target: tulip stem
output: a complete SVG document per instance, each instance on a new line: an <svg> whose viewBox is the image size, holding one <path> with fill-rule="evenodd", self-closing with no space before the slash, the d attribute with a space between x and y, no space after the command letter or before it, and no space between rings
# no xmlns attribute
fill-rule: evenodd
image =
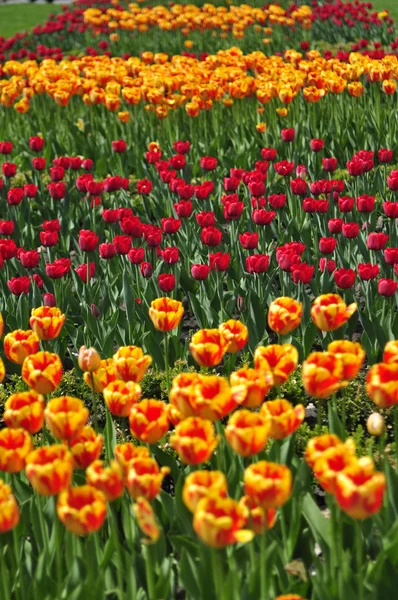
<svg viewBox="0 0 398 600"><path fill-rule="evenodd" d="M266 600L268 596L267 568L266 543L266 529L260 537L260 564L261 596L261 600Z"/></svg>
<svg viewBox="0 0 398 600"><path fill-rule="evenodd" d="M94 428L96 432L97 434L98 432L98 424L97 403L97 399L94 384L94 379L93 374L94 373L90 372L91 384L92 390L93 412L94 410Z"/></svg>
<svg viewBox="0 0 398 600"><path fill-rule="evenodd" d="M55 541L56 563L56 571L57 595L56 597L57 599L61 597L62 589L62 565L61 542L61 525L57 515L57 501L55 495L53 498L54 506L55 524L54 522L55 534Z"/></svg>
<svg viewBox="0 0 398 600"><path fill-rule="evenodd" d="M220 568L220 558L216 549L211 547L211 559L213 574L216 596L217 599L220 600L223 598L223 576L222 572Z"/></svg>
<svg viewBox="0 0 398 600"><path fill-rule="evenodd" d="M148 593L148 600L156 600L155 589L154 567L153 560L151 553L151 549L149 545L143 545L143 548L142 548L145 561L145 567L147 583Z"/></svg>
<svg viewBox="0 0 398 600"><path fill-rule="evenodd" d="M355 531L356 553L357 572L358 586L358 596L359 600L364 600L364 591L362 574L363 560L363 552L362 535L360 526L358 522L355 522Z"/></svg>
<svg viewBox="0 0 398 600"><path fill-rule="evenodd" d="M165 375L167 391L167 401L169 401L170 382L169 379L169 357L168 355L169 351L169 347L168 332L165 332L164 339L165 361Z"/></svg>
<svg viewBox="0 0 398 600"><path fill-rule="evenodd" d="M398 472L398 409L397 405L394 409L394 431L395 451L395 470L397 474Z"/></svg>

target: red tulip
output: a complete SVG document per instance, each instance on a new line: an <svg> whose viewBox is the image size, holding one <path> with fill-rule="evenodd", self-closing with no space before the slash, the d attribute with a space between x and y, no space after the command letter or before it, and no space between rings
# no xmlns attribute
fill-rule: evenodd
<svg viewBox="0 0 398 600"><path fill-rule="evenodd" d="M252 214L252 218L253 222L257 225L270 225L271 223L274 219L276 215L277 214L273 211L267 211L264 209L260 209L258 210L254 210Z"/></svg>
<svg viewBox="0 0 398 600"><path fill-rule="evenodd" d="M322 273L326 270L330 273L332 273L336 268L336 261L331 259L327 259L323 257L319 259L319 267Z"/></svg>
<svg viewBox="0 0 398 600"><path fill-rule="evenodd" d="M378 293L383 296L388 297L390 297L394 295L397 290L398 286L398 282L395 281L391 279L383 278L378 281Z"/></svg>
<svg viewBox="0 0 398 600"><path fill-rule="evenodd" d="M122 217L120 221L120 227L122 232L135 238L141 238L144 232L144 226L140 221L139 217L135 216L131 216L127 217ZM119 211L119 220L120 218L120 209Z"/></svg>
<svg viewBox="0 0 398 600"><path fill-rule="evenodd" d="M279 209L284 207L286 203L287 199L285 194L272 194L268 196L268 202L271 207L275 209Z"/></svg>
<svg viewBox="0 0 398 600"><path fill-rule="evenodd" d="M24 191L24 196L27 198L31 198L29 199L35 198L38 191L38 186L37 186L33 184L25 184L23 189Z"/></svg>
<svg viewBox="0 0 398 600"><path fill-rule="evenodd" d="M64 178L65 172L64 168L62 167L53 167L49 169L50 177L53 182L57 182L62 180Z"/></svg>
<svg viewBox="0 0 398 600"><path fill-rule="evenodd" d="M356 205L359 212L365 213L369 213L373 211L375 203L375 196L364 195L362 196L357 197L356 201Z"/></svg>
<svg viewBox="0 0 398 600"><path fill-rule="evenodd" d="M398 218L398 202L388 201L387 201L383 203L383 209L386 216L390 218Z"/></svg>
<svg viewBox="0 0 398 600"><path fill-rule="evenodd" d="M50 196L55 200L60 200L64 198L66 190L66 186L64 182L53 182L47 185L47 186Z"/></svg>
<svg viewBox="0 0 398 600"><path fill-rule="evenodd" d="M328 228L330 232L330 233L337 234L342 232L343 223L342 219L338 218L334 218L336 219L330 219L328 222Z"/></svg>
<svg viewBox="0 0 398 600"><path fill-rule="evenodd" d="M145 262L145 261L140 263L140 271L143 277L147 279L148 279L152 276L153 268L151 263L149 262Z"/></svg>
<svg viewBox="0 0 398 600"><path fill-rule="evenodd" d="M288 128L286 129L282 129L281 134L282 141L287 142L293 142L294 140L295 134L295 130L292 128Z"/></svg>
<svg viewBox="0 0 398 600"><path fill-rule="evenodd" d="M256 233L245 232L245 233L239 235L239 239L241 244L243 248L248 249L254 249L257 247L258 243L258 234Z"/></svg>
<svg viewBox="0 0 398 600"><path fill-rule="evenodd" d="M46 165L46 159L43 157L37 157L32 159L32 168L38 171L42 171L45 169Z"/></svg>
<svg viewBox="0 0 398 600"><path fill-rule="evenodd" d="M41 231L40 234L40 240L42 245L46 247L51 247L55 246L58 242L59 236L58 231Z"/></svg>
<svg viewBox="0 0 398 600"><path fill-rule="evenodd" d="M11 235L14 231L14 222L12 221L0 220L0 234L3 235Z"/></svg>
<svg viewBox="0 0 398 600"><path fill-rule="evenodd" d="M80 230L79 235L78 241L79 247L83 252L91 252L95 250L98 244L99 236L94 232L90 230Z"/></svg>
<svg viewBox="0 0 398 600"><path fill-rule="evenodd" d="M208 278L211 269L210 266L203 264L193 264L191 267L191 274L193 278L200 281Z"/></svg>
<svg viewBox="0 0 398 600"><path fill-rule="evenodd" d="M218 246L221 242L222 238L222 232L218 229L214 227L204 227L201 232L201 240L203 244L212 247Z"/></svg>
<svg viewBox="0 0 398 600"><path fill-rule="evenodd" d="M145 227L144 232L144 236L148 246L152 247L156 247L160 245L162 241L162 230L158 227L149 225Z"/></svg>
<svg viewBox="0 0 398 600"><path fill-rule="evenodd" d="M200 160L200 165L202 169L207 171L211 170L215 170L217 166L217 159L213 157L211 157L205 156L207 157L202 157Z"/></svg>
<svg viewBox="0 0 398 600"><path fill-rule="evenodd" d="M7 200L9 205L19 205L24 197L24 189L22 188L12 188L8 191L7 196Z"/></svg>
<svg viewBox="0 0 398 600"><path fill-rule="evenodd" d="M0 142L0 154L6 155L11 154L13 148L13 144L12 142L4 141L2 142Z"/></svg>
<svg viewBox="0 0 398 600"><path fill-rule="evenodd" d="M145 252L144 248L140 247L141 248L131 248L128 254L129 261L133 264L141 264L144 260L145 256Z"/></svg>
<svg viewBox="0 0 398 600"><path fill-rule="evenodd" d="M84 283L87 283L87 272L88 274L87 264L82 264L75 268L75 271L80 278ZM89 266L90 270L89 271L90 276L90 280L94 277L96 268L95 267L95 263L90 261Z"/></svg>
<svg viewBox="0 0 398 600"><path fill-rule="evenodd" d="M354 285L356 274L354 270L350 269L341 268L334 271L334 278L335 282L339 288L345 289L350 288Z"/></svg>
<svg viewBox="0 0 398 600"><path fill-rule="evenodd" d="M28 294L30 286L30 280L29 276L25 276L21 277L14 277L10 279L7 283L8 287L12 294L19 296L22 294Z"/></svg>
<svg viewBox="0 0 398 600"><path fill-rule="evenodd" d="M381 163L388 163L392 162L393 158L393 151L391 150L385 149L382 149L378 150L378 158Z"/></svg>
<svg viewBox="0 0 398 600"><path fill-rule="evenodd" d="M2 166L2 171L4 176L8 178L15 176L17 169L17 168L16 164L12 163L5 162Z"/></svg>
<svg viewBox="0 0 398 600"><path fill-rule="evenodd" d="M160 290L166 293L168 293L172 291L175 287L175 281L176 283L175 276L172 274L162 274L158 275L158 283Z"/></svg>
<svg viewBox="0 0 398 600"><path fill-rule="evenodd" d="M282 176L286 176L290 175L293 171L294 167L294 163L286 160L285 160L275 163L274 164L274 168L277 173Z"/></svg>
<svg viewBox="0 0 398 600"><path fill-rule="evenodd" d="M321 139L312 139L310 142L310 147L313 152L318 152L322 150L324 146L324 141Z"/></svg>
<svg viewBox="0 0 398 600"><path fill-rule="evenodd" d="M272 161L276 158L277 152L277 150L273 148L264 148L261 150L261 154L264 160L271 161Z"/></svg>
<svg viewBox="0 0 398 600"><path fill-rule="evenodd" d="M323 169L327 172L332 172L336 170L337 166L337 159L333 157L329 157L331 158L323 158L322 161L322 165Z"/></svg>
<svg viewBox="0 0 398 600"><path fill-rule="evenodd" d="M200 227L203 228L213 227L215 225L216 219L215 221L215 216L213 212L201 212L197 214L196 213L195 217Z"/></svg>
<svg viewBox="0 0 398 600"><path fill-rule="evenodd" d="M17 247L14 241L10 239L0 239L0 253L2 256L4 260L9 260L13 258L17 255Z"/></svg>
<svg viewBox="0 0 398 600"><path fill-rule="evenodd" d="M370 263L359 263L357 269L359 278L366 281L370 280L375 279L379 273L380 269L381 268L377 265L373 265Z"/></svg>
<svg viewBox="0 0 398 600"><path fill-rule="evenodd" d="M44 143L44 138L37 136L32 136L29 141L29 145L31 150L35 152L39 152L43 149Z"/></svg>
<svg viewBox="0 0 398 600"><path fill-rule="evenodd" d="M189 152L190 146L190 142L188 141L175 141L173 145L174 150L179 154L186 154Z"/></svg>
<svg viewBox="0 0 398 600"><path fill-rule="evenodd" d="M174 204L174 208L177 215L180 219L183 218L188 218L191 216L193 208L192 206L192 202L190 200L184 201L186 200L180 200L179 202Z"/></svg>
<svg viewBox="0 0 398 600"><path fill-rule="evenodd" d="M120 140L114 141L112 141L112 146L113 150L117 153L124 153L127 149L127 145L125 141L121 139Z"/></svg>
<svg viewBox="0 0 398 600"><path fill-rule="evenodd" d="M127 255L129 252L131 248L131 237L127 235L122 235L118 236L115 236L112 241L112 242L115 246L116 252L118 255Z"/></svg>
<svg viewBox="0 0 398 600"><path fill-rule="evenodd" d="M386 234L382 233L377 233L374 232L370 233L367 239L367 247L371 250L379 250L384 249L386 245L389 238L390 237Z"/></svg>
<svg viewBox="0 0 398 600"><path fill-rule="evenodd" d="M299 178L290 181L290 186L293 194L297 195L302 196L306 195L307 191L307 184L305 180L299 177Z"/></svg>
<svg viewBox="0 0 398 600"><path fill-rule="evenodd" d="M298 283L300 282L304 283L309 283L313 276L314 272L314 266L311 266L304 262L298 264L294 264L291 269L291 276L294 283Z"/></svg>
<svg viewBox="0 0 398 600"><path fill-rule="evenodd" d="M336 239L332 237L327 237L329 238L320 238L319 243L319 249L322 254L331 254L335 250L337 243Z"/></svg>
<svg viewBox="0 0 398 600"><path fill-rule="evenodd" d="M349 238L355 238L357 237L359 233L359 229L360 229L358 224L353 222L349 222L351 223L344 223L342 226L342 232L344 237Z"/></svg>
<svg viewBox="0 0 398 600"><path fill-rule="evenodd" d="M38 251L36 250L32 250L28 251L21 251L18 257L23 267L28 269L32 269L37 267L39 263L40 259L40 255Z"/></svg>
<svg viewBox="0 0 398 600"><path fill-rule="evenodd" d="M110 259L114 257L116 253L116 249L115 244L111 243L103 243L99 245L99 249L100 257L104 259Z"/></svg>
<svg viewBox="0 0 398 600"><path fill-rule="evenodd" d="M218 252L214 254L210 254L209 258L210 264L211 269L217 271L222 272L227 270L229 266L230 258L230 253L224 253Z"/></svg>
<svg viewBox="0 0 398 600"><path fill-rule="evenodd" d="M338 206L340 211L344 213L347 213L352 211L354 207L354 198L345 196L343 196L338 198Z"/></svg>
<svg viewBox="0 0 398 600"><path fill-rule="evenodd" d="M262 254L255 254L250 256L246 257L246 268L248 272L252 274L257 273L255 274L263 273L267 271L269 266L270 258L268 255Z"/></svg>

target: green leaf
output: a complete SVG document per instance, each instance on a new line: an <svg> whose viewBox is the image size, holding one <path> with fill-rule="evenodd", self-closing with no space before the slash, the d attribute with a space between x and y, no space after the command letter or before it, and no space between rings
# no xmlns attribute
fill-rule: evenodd
<svg viewBox="0 0 398 600"><path fill-rule="evenodd" d="M107 459L110 459L114 457L113 450L116 444L116 432L112 417L108 409L106 407L106 423L104 431L105 446Z"/></svg>
<svg viewBox="0 0 398 600"><path fill-rule="evenodd" d="M325 542L330 548L331 544L329 523L318 507L311 495L308 493L304 496L302 508L304 517L313 533L314 536L318 542Z"/></svg>

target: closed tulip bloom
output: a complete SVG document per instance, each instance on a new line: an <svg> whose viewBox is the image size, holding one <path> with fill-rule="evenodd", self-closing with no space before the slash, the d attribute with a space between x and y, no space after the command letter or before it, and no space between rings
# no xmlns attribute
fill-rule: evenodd
<svg viewBox="0 0 398 600"><path fill-rule="evenodd" d="M97 351L93 348L87 348L83 344L79 350L78 361L79 367L83 372L90 371L88 372L94 371L100 368L101 364L101 359Z"/></svg>
<svg viewBox="0 0 398 600"><path fill-rule="evenodd" d="M316 461L313 468L313 472L319 483L324 490L330 494L334 494L337 474L347 467L348 465L352 464L358 460L355 455L355 451L349 449L345 444L341 444L324 451Z"/></svg>
<svg viewBox="0 0 398 600"><path fill-rule="evenodd" d="M249 523L252 529L256 535L262 535L268 530L274 527L276 520L276 508L271 508L265 509L260 506L257 506L251 502L249 496L245 496L238 502L249 509Z"/></svg>
<svg viewBox="0 0 398 600"><path fill-rule="evenodd" d="M248 249L253 249L257 248L259 235L256 233L245 232L244 234L240 234L239 237L240 242L243 248Z"/></svg>
<svg viewBox="0 0 398 600"><path fill-rule="evenodd" d="M380 271L380 267L377 264L373 265L370 263L362 263L358 264L358 275L362 280L367 281L371 280L376 278Z"/></svg>
<svg viewBox="0 0 398 600"><path fill-rule="evenodd" d="M337 294L325 294L316 298L311 307L311 317L317 327L323 331L334 331L347 322L357 309L357 305L353 303L347 306L342 298Z"/></svg>
<svg viewBox="0 0 398 600"><path fill-rule="evenodd" d="M328 344L328 352L337 356L342 361L343 367L343 380L349 380L354 379L358 374L362 366L365 356L365 352L359 343L346 340L341 340L337 341L334 341Z"/></svg>
<svg viewBox="0 0 398 600"><path fill-rule="evenodd" d="M343 225L343 221L339 218L334 218L336 219L330 219L328 222L328 229L330 233L337 234L342 232Z"/></svg>
<svg viewBox="0 0 398 600"><path fill-rule="evenodd" d="M127 381L140 382L144 376L147 369L150 365L153 359L148 355L144 355L143 350L136 346L123 346L125 347L120 347L113 357L116 374L122 380Z"/></svg>
<svg viewBox="0 0 398 600"><path fill-rule="evenodd" d="M54 444L49 446L44 446L36 449L28 455L26 462L26 475L34 489L42 496L48 496L57 495L62 491L70 487L73 475L73 460L72 455L66 446Z"/></svg>
<svg viewBox="0 0 398 600"><path fill-rule="evenodd" d="M18 364L22 364L27 356L38 353L39 347L39 339L35 333L31 330L24 331L22 330L15 330L4 337L4 351L6 356L9 360Z"/></svg>
<svg viewBox="0 0 398 600"><path fill-rule="evenodd" d="M398 288L398 282L394 281L395 280L385 278L381 278L378 282L378 293L381 295L385 297L391 297L394 295Z"/></svg>
<svg viewBox="0 0 398 600"><path fill-rule="evenodd" d="M264 419L259 413L255 413L244 409L235 412L229 419L228 423L225 429L225 436L229 444L238 455L245 457L254 455L263 450L267 442L270 429L270 423L269 419Z"/></svg>
<svg viewBox="0 0 398 600"><path fill-rule="evenodd" d="M373 412L368 418L366 424L368 433L373 436L377 436L378 437L383 435L385 431L385 421L382 415L379 413Z"/></svg>
<svg viewBox="0 0 398 600"><path fill-rule="evenodd" d="M168 414L165 403L161 400L145 399L140 402L133 405L130 411L129 418L130 429L133 436L145 443L152 444L160 440L167 432L169 428L169 423Z"/></svg>
<svg viewBox="0 0 398 600"><path fill-rule="evenodd" d="M90 464L86 470L86 480L88 484L94 487L102 492L108 502L115 500L123 494L124 488L123 470L119 463L114 460L110 461L109 466L105 466L104 462L100 460L95 460Z"/></svg>
<svg viewBox="0 0 398 600"><path fill-rule="evenodd" d="M359 233L359 229L360 229L358 224L353 222L348 222L350 223L344 223L342 226L342 230L343 236L347 238L352 239L357 237Z"/></svg>
<svg viewBox="0 0 398 600"><path fill-rule="evenodd" d="M335 283L339 288L344 289L348 289L353 287L355 280L356 274L354 270L349 268L347 269L341 268L335 270L333 274Z"/></svg>
<svg viewBox="0 0 398 600"><path fill-rule="evenodd" d="M230 254L228 253L217 252L209 255L209 261L211 270L222 272L226 271L228 269L230 261Z"/></svg>
<svg viewBox="0 0 398 600"><path fill-rule="evenodd" d="M373 233L370 233L367 239L367 247L371 250L375 250L375 251L379 250L384 249L387 243L389 238L388 234L371 232Z"/></svg>
<svg viewBox="0 0 398 600"><path fill-rule="evenodd" d="M305 414L305 407L301 404L294 406L291 403L284 399L277 399L275 400L266 402L261 406L260 413L261 417L268 422L270 427L269 434L271 438L280 440L290 435L299 428L304 420Z"/></svg>
<svg viewBox="0 0 398 600"><path fill-rule="evenodd" d="M247 256L245 262L246 266L246 270L251 274L258 274L267 272L269 267L270 259L269 255L261 254L252 254L254 255Z"/></svg>
<svg viewBox="0 0 398 600"><path fill-rule="evenodd" d="M245 494L249 497L250 502L265 509L273 508L277 508L286 503L290 496L292 489L292 475L290 469L286 466L275 463L269 462L263 460L249 466L245 469L244 476L244 488Z"/></svg>
<svg viewBox="0 0 398 600"><path fill-rule="evenodd" d="M231 373L230 378L230 383L232 390L232 395L235 401L241 406L248 408L255 408L261 405L266 395L272 387L274 383L274 379L271 370L259 370L244 367L235 372Z"/></svg>
<svg viewBox="0 0 398 600"><path fill-rule="evenodd" d="M157 462L152 458L141 457L132 459L129 464L129 468L126 483L127 490L132 498L136 499L141 496L145 498L149 501L153 500L161 491L162 482L165 476L169 474L170 469L166 467L159 468Z"/></svg>
<svg viewBox="0 0 398 600"><path fill-rule="evenodd" d="M238 405L227 380L222 377L212 376L201 376L199 380L194 384L191 402L191 407L194 415L212 421L218 420L229 414Z"/></svg>
<svg viewBox="0 0 398 600"><path fill-rule="evenodd" d="M384 348L383 357L383 362L391 364L392 363L398 363L398 340L388 341Z"/></svg>
<svg viewBox="0 0 398 600"><path fill-rule="evenodd" d="M191 373L182 373L178 375L173 379L170 394L170 403L181 413L184 418L196 415L196 397L195 384L200 383L201 377L198 373L195 372Z"/></svg>
<svg viewBox="0 0 398 600"><path fill-rule="evenodd" d="M337 435L328 433L310 438L307 444L304 456L307 463L312 469L316 462L325 452L331 448L336 448L337 446L344 445L348 454L355 455L355 444L351 438L350 438L344 443Z"/></svg>
<svg viewBox="0 0 398 600"><path fill-rule="evenodd" d="M194 360L202 367L212 367L217 365L221 362L223 357L227 350L229 343L222 333L216 329L201 329L193 335L189 347Z"/></svg>
<svg viewBox="0 0 398 600"><path fill-rule="evenodd" d="M125 442L125 443L116 445L114 448L114 454L117 461L122 468L124 479L127 475L128 471L130 462L135 458L150 458L150 453L149 449L145 446L137 446L130 442Z"/></svg>
<svg viewBox="0 0 398 600"><path fill-rule="evenodd" d="M49 340L58 337L65 321L65 316L60 309L55 307L42 306L32 310L30 320L29 322L32 329L36 334L40 340Z"/></svg>
<svg viewBox="0 0 398 600"><path fill-rule="evenodd" d="M319 243L319 249L322 254L329 254L333 253L335 249L337 244L337 240L332 237L328 237L330 238L320 238Z"/></svg>
<svg viewBox="0 0 398 600"><path fill-rule="evenodd" d="M209 460L219 441L219 436L215 436L214 431L214 426L208 420L197 417L188 417L176 426L174 433L170 438L170 445L177 453L184 464L195 465L200 464Z"/></svg>
<svg viewBox="0 0 398 600"><path fill-rule="evenodd" d="M198 503L194 514L193 527L196 533L206 545L215 548L221 548L236 543L246 543L252 540L254 533L247 529L243 529L247 526L248 518L248 509L233 499L220 497L215 494L204 498Z"/></svg>
<svg viewBox="0 0 398 600"><path fill-rule="evenodd" d="M94 390L99 393L102 393L103 391L109 384L117 379L116 370L114 360L111 358L101 360L100 367L92 372L85 372L83 376L85 382L88 386L92 388L94 383Z"/></svg>
<svg viewBox="0 0 398 600"><path fill-rule="evenodd" d="M231 319L224 323L219 326L219 330L227 341L228 342L228 346L226 351L229 353L235 353L240 351L247 344L248 338L248 329L242 322L238 320Z"/></svg>
<svg viewBox="0 0 398 600"><path fill-rule="evenodd" d="M0 480L0 533L5 533L13 529L18 524L20 517L19 508L10 486L5 483L1 478Z"/></svg>
<svg viewBox="0 0 398 600"><path fill-rule="evenodd" d="M107 508L105 496L98 490L92 486L88 485L81 485L64 491L59 495L57 503L57 511L58 517L67 529L76 535L83 536L98 530L102 525L106 516Z"/></svg>
<svg viewBox="0 0 398 600"><path fill-rule="evenodd" d="M3 417L7 426L11 428L22 428L32 435L36 433L42 429L44 418L44 412L45 402L44 397L32 390L15 393L8 397L5 404Z"/></svg>
<svg viewBox="0 0 398 600"><path fill-rule="evenodd" d="M366 379L366 392L375 404L381 408L386 408L398 404L398 362L391 362L389 363L379 363L372 366L369 370Z"/></svg>
<svg viewBox="0 0 398 600"><path fill-rule="evenodd" d="M125 382L122 380L115 380L108 385L103 391L104 400L110 412L115 416L124 417L128 416L133 405L139 401L141 396L141 388L139 384L131 381Z"/></svg>
<svg viewBox="0 0 398 600"><path fill-rule="evenodd" d="M133 512L139 527L146 536L147 537L143 540L144 544L149 544L156 543L160 536L161 530L157 522L154 511L150 503L144 497L139 497L133 505Z"/></svg>
<svg viewBox="0 0 398 600"><path fill-rule="evenodd" d="M293 345L289 344L278 345L277 343L273 345L257 347L254 354L254 364L256 369L260 371L271 371L274 379L274 386L278 386L284 383L296 368L298 363L298 351Z"/></svg>
<svg viewBox="0 0 398 600"><path fill-rule="evenodd" d="M19 428L17 429L5 428L0 431L0 470L10 473L16 473L22 471L25 467L27 455L33 450L33 445L32 440L29 434L26 430Z"/></svg>
<svg viewBox="0 0 398 600"><path fill-rule="evenodd" d="M177 328L181 320L184 313L184 309L181 302L167 297L159 298L151 302L151 306L149 310L149 316L157 330L167 332Z"/></svg>
<svg viewBox="0 0 398 600"><path fill-rule="evenodd" d="M211 269L209 265L201 264L193 264L191 267L191 274L194 279L200 281L206 280L208 278Z"/></svg>
<svg viewBox="0 0 398 600"><path fill-rule="evenodd" d="M289 297L279 297L270 304L268 312L268 324L271 329L280 335L285 335L297 328L301 321L302 315L302 304Z"/></svg>
<svg viewBox="0 0 398 600"><path fill-rule="evenodd" d="M94 429L90 426L85 425L76 436L69 440L69 447L72 453L75 468L84 469L88 467L91 463L99 458L103 447L103 438L101 435L97 435Z"/></svg>
<svg viewBox="0 0 398 600"><path fill-rule="evenodd" d="M33 269L37 267L40 259L40 255L38 251L36 250L30 250L28 251L24 251L20 252L18 256L22 266L25 268L29 269Z"/></svg>
<svg viewBox="0 0 398 600"><path fill-rule="evenodd" d="M384 474L374 470L374 465L371 457L363 457L350 464L341 472L337 474L335 485L335 496L338 504L342 510L352 518L358 520L363 520L370 517L375 514L381 509L386 486L386 478Z"/></svg>
<svg viewBox="0 0 398 600"><path fill-rule="evenodd" d="M5 374L5 367L3 362L1 358L0 359L0 383L4 380Z"/></svg>
<svg viewBox="0 0 398 600"><path fill-rule="evenodd" d="M45 410L45 420L48 428L55 438L61 440L70 440L78 435L86 424L89 415L89 411L84 405L83 401L77 398L69 396L63 396L54 398L49 401Z"/></svg>
<svg viewBox="0 0 398 600"><path fill-rule="evenodd" d="M228 494L228 484L225 475L220 471L212 471L203 470L190 473L185 479L182 494L183 502L190 512L194 513L200 500L211 495L226 498Z"/></svg>
<svg viewBox="0 0 398 600"><path fill-rule="evenodd" d="M294 283L298 283L301 282L305 284L309 282L312 278L314 273L315 267L308 264L304 262L292 265L291 270L291 276Z"/></svg>
<svg viewBox="0 0 398 600"><path fill-rule="evenodd" d="M61 380L62 374L62 363L57 355L47 352L39 352L29 356L24 361L22 367L22 379L27 385L39 394L46 395L54 391L58 386Z"/></svg>
<svg viewBox="0 0 398 600"><path fill-rule="evenodd" d="M344 372L343 363L341 359L335 355L327 352L312 352L303 363L302 370L303 385L307 393L311 396L319 398L325 398L330 396L343 387L347 386L348 382L343 380Z"/></svg>

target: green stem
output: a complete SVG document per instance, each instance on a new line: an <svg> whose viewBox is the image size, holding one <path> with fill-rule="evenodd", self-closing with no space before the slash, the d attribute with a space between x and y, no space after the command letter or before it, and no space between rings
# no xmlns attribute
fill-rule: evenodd
<svg viewBox="0 0 398 600"><path fill-rule="evenodd" d="M143 554L145 561L145 567L147 583L148 595L148 600L156 600L155 591L155 576L153 559L151 553L151 549L149 545L143 545Z"/></svg>
<svg viewBox="0 0 398 600"><path fill-rule="evenodd" d="M169 347L168 332L165 332L164 338L165 358L165 375L167 390L167 402L169 399L170 384L169 377L169 355L168 357Z"/></svg>
<svg viewBox="0 0 398 600"><path fill-rule="evenodd" d="M355 535L356 557L357 569L358 591L358 596L359 600L364 600L364 590L362 574L363 560L363 552L362 535L359 523L355 521Z"/></svg>
<svg viewBox="0 0 398 600"><path fill-rule="evenodd" d="M266 546L266 541L267 533L266 535L266 528L264 532L260 537L260 563L261 599L266 600L268 597L267 567Z"/></svg>
<svg viewBox="0 0 398 600"><path fill-rule="evenodd" d="M57 593L56 598L59 599L61 598L63 582L62 569L62 543L61 534L62 536L61 524L57 516L57 506L56 508L57 501L55 496L53 497L55 520L54 524L55 532L55 541L56 563L56 573Z"/></svg>
<svg viewBox="0 0 398 600"><path fill-rule="evenodd" d="M222 600L223 596L223 575L222 571L220 567L220 558L215 548L211 548L210 553L211 551L211 561L215 588L216 596L217 600Z"/></svg>
<svg viewBox="0 0 398 600"><path fill-rule="evenodd" d="M97 403L97 399L95 390L94 385L94 380L92 372L90 372L91 382L93 407L94 415L94 428L97 433L98 431L98 420Z"/></svg>
<svg viewBox="0 0 398 600"><path fill-rule="evenodd" d="M119 597L123 600L124 595L123 576L122 578L123 568L123 563L121 551L121 546L119 536L119 524L118 524L116 508L113 502L110 505L110 511L112 515L111 533L113 537L117 553L119 564L119 568L117 568L117 577Z"/></svg>

